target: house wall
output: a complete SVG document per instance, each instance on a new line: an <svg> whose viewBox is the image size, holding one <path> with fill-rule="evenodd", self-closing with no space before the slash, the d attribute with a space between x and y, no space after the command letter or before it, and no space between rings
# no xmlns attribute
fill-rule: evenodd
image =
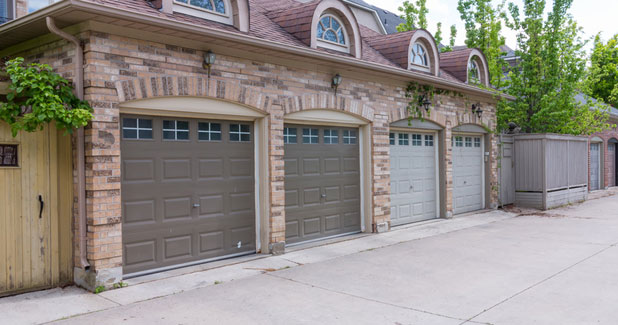
<svg viewBox="0 0 618 325"><path fill-rule="evenodd" d="M268 113L268 149L270 201L269 212L269 242L273 245L282 245L285 239L283 118L285 114L308 109L325 109L342 110L370 121L370 128L372 209L370 218L372 226L366 231L375 231L378 225L390 223L390 189L389 124L407 117L405 91L406 83L385 77L375 77L361 73L340 71L344 78L336 97L331 87L331 78L335 74L315 64L304 64L301 60L282 60L266 57L258 59L248 51L235 51L233 55L218 53L210 81L202 65L204 48L180 46L87 29L78 34L85 46L85 97L94 109L94 119L86 129L86 169L88 236L88 258L91 264L91 274L75 273L79 277L107 277L112 281L120 280L122 263L122 233L119 105L125 101L166 96L194 96L209 97L249 106ZM436 96L437 102L427 119L444 127L440 141L444 166L441 177L444 194L441 216L452 217L452 192L451 129L461 124L478 124L493 130L495 126L495 107L493 100L464 96ZM73 48L64 41L49 41L44 45L17 53L28 60L50 64L65 77L71 78ZM492 132L487 136L489 157L486 179L486 208L496 208L498 200L497 173L497 137ZM485 110L481 119L471 113L470 105L479 101ZM77 265L77 239L75 239L75 265Z"/></svg>
<svg viewBox="0 0 618 325"><path fill-rule="evenodd" d="M603 140L602 149L603 168L602 175L603 179L602 187L609 187L609 168L610 166L609 161L608 148L609 140L613 138L618 139L618 126L617 127L598 133L596 133L590 136L590 139L597 137L601 138ZM591 160L590 151L590 146L588 149L588 166L590 171L590 164ZM609 124L618 125L618 119L611 119ZM590 174L589 177L589 186L590 184Z"/></svg>

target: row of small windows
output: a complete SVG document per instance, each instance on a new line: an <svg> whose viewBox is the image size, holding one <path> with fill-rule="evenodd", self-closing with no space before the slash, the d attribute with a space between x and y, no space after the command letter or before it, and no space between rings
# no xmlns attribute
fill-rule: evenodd
<svg viewBox="0 0 618 325"><path fill-rule="evenodd" d="M319 129L311 128L302 128L302 144L319 144ZM339 130L335 129L323 129L323 144L339 144L340 142ZM298 128L286 128L284 130L284 144L298 144ZM343 144L357 144L357 134L355 130L343 130L342 133L341 140Z"/></svg>
<svg viewBox="0 0 618 325"><path fill-rule="evenodd" d="M122 123L122 131L123 139L145 140L149 140L153 139L153 124L151 119L133 118L123 118ZM162 132L164 140L173 141L186 141L190 139L190 129L188 121L178 120L163 120ZM222 129L220 123L202 122L198 122L198 140L203 141L222 141ZM249 124L229 124L229 140L232 142L251 142L251 128Z"/></svg>
<svg viewBox="0 0 618 325"><path fill-rule="evenodd" d="M457 147L471 147L480 148L481 146L481 138L479 137L470 137L454 136L452 140L452 146Z"/></svg>
<svg viewBox="0 0 618 325"><path fill-rule="evenodd" d="M434 136L432 135L413 134L403 133L390 133L389 135L390 145L394 145L407 146L411 144L413 146L423 146L430 147L434 147Z"/></svg>

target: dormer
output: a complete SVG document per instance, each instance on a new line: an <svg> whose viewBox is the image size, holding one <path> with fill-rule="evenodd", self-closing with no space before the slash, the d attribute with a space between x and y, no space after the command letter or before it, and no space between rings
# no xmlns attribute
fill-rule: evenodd
<svg viewBox="0 0 618 325"><path fill-rule="evenodd" d="M419 29L420 30L409 31L373 37L366 39L366 42L388 59L405 69L427 73L438 77L440 66L439 52L434 38L427 30Z"/></svg>
<svg viewBox="0 0 618 325"><path fill-rule="evenodd" d="M359 27L354 14L346 4L339 0L315 0L310 2L282 10L279 10L268 13L268 17L309 47L316 49L324 49L348 54L357 58L361 58L361 41Z"/></svg>
<svg viewBox="0 0 618 325"><path fill-rule="evenodd" d="M442 53L440 55L442 64L442 68L460 81L473 85L478 84L489 87L489 77L487 61L483 53L479 49L473 48L464 48Z"/></svg>
<svg viewBox="0 0 618 325"><path fill-rule="evenodd" d="M165 13L180 13L220 23L234 26L241 32L249 32L249 7L248 0L153 0L153 5Z"/></svg>

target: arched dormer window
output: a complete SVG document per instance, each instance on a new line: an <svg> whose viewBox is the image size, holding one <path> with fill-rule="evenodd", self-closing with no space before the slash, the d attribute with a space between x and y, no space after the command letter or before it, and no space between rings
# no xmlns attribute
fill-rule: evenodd
<svg viewBox="0 0 618 325"><path fill-rule="evenodd" d="M485 62L484 58L481 58L481 52L475 49L474 49L468 61L467 70L467 82L470 84L481 84L487 86L489 85L487 66Z"/></svg>
<svg viewBox="0 0 618 325"><path fill-rule="evenodd" d="M480 73L478 65L474 57L469 61L468 66L468 81L474 83L479 83L480 81Z"/></svg>
<svg viewBox="0 0 618 325"><path fill-rule="evenodd" d="M169 13L176 12L225 24L232 25L242 32L249 32L249 9L248 0L173 0L171 1L162 1L163 5L163 12ZM166 2L170 4L171 8L166 8Z"/></svg>
<svg viewBox="0 0 618 325"><path fill-rule="evenodd" d="M339 18L332 14L325 14L321 16L317 26L316 35L318 46L338 51L349 52L349 44L347 32L344 25Z"/></svg>
<svg viewBox="0 0 618 325"><path fill-rule="evenodd" d="M427 55L427 51L424 46L420 43L419 44L418 42L413 45L412 50L410 56L411 60L411 64L412 64L427 68L429 67L429 61Z"/></svg>

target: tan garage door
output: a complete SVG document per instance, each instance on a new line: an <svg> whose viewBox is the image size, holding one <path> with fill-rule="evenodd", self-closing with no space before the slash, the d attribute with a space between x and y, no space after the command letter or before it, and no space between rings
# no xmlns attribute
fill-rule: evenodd
<svg viewBox="0 0 618 325"><path fill-rule="evenodd" d="M123 246L125 274L141 273L210 259L255 251L254 164L253 126L251 122L218 121L144 116L122 116L122 141L121 146L122 168Z"/></svg>
<svg viewBox="0 0 618 325"><path fill-rule="evenodd" d="M360 231L360 174L358 129L349 128L295 125L284 125L285 160L286 244L294 243Z"/></svg>

